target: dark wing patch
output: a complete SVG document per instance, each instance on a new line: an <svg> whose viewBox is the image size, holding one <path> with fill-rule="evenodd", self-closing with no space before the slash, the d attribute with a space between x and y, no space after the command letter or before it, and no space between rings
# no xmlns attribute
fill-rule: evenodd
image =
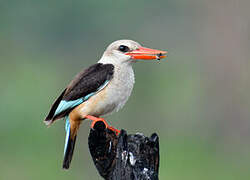
<svg viewBox="0 0 250 180"><path fill-rule="evenodd" d="M113 76L114 70L114 66L111 64L105 64L97 63L84 70L78 74L76 76L70 83L57 99L52 106L50 111L45 120L46 124L50 124L55 120L63 117L70 113L70 111L75 107L71 107L63 111L58 114L55 114L56 110L58 106L62 100L67 101L71 101L79 99L84 97L91 93L96 92L106 81L110 80Z"/></svg>
<svg viewBox="0 0 250 180"><path fill-rule="evenodd" d="M99 87L105 83L105 81L109 80L112 78L114 70L114 66L111 64L104 64L98 63L91 66L87 69L86 70L79 73L71 82L67 88L67 89L62 99L67 101L74 100L84 97L89 94L98 90Z"/></svg>

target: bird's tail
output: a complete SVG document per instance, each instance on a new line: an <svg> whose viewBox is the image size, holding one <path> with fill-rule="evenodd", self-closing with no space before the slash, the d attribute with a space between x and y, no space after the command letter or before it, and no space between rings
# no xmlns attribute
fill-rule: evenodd
<svg viewBox="0 0 250 180"><path fill-rule="evenodd" d="M72 131L71 133L71 127L69 119L69 116L67 116L66 119L65 128L66 134L65 143L64 152L63 169L68 169L70 165L72 158L74 150L76 139L76 133L74 136Z"/></svg>

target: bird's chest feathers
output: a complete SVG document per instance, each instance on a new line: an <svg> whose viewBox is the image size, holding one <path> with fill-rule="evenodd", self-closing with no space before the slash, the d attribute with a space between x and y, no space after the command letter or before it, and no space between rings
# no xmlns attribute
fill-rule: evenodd
<svg viewBox="0 0 250 180"><path fill-rule="evenodd" d="M106 103L114 106L115 108L114 110L118 111L121 107L122 108L128 99L132 91L134 83L134 73L131 65L128 65L124 67L119 66L115 66L114 71L114 75L111 81L107 87L106 86L107 98Z"/></svg>
<svg viewBox="0 0 250 180"><path fill-rule="evenodd" d="M132 91L134 83L134 74L133 70L131 66L127 67L125 67L115 66L114 71L113 77L105 88L95 95L90 98L90 99L79 106L76 109L77 115L79 112L83 118L84 116L88 114L96 116L100 116L108 114L117 111L123 107L127 101Z"/></svg>

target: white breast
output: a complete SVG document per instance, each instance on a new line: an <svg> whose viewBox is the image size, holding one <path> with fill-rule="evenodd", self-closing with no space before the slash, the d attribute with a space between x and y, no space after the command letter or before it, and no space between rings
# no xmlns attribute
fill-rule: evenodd
<svg viewBox="0 0 250 180"><path fill-rule="evenodd" d="M119 110L124 106L128 99L132 91L135 80L134 79L134 74L131 63L130 64L122 65L115 65L113 78L105 88L105 99L104 97L100 103L99 101L96 107L96 112L94 113L96 116L100 116L108 114Z"/></svg>
<svg viewBox="0 0 250 180"><path fill-rule="evenodd" d="M108 91L110 101L114 101L112 102L116 104L116 106L115 110L117 111L123 107L131 94L135 80L134 79L134 73L132 67L132 65L131 64L126 67L127 68L116 66L115 67L114 77L110 83L110 91Z"/></svg>

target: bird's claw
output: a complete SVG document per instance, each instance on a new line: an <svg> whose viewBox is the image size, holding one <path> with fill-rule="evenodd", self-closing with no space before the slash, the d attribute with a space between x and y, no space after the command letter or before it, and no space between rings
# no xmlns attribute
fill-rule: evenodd
<svg viewBox="0 0 250 180"><path fill-rule="evenodd" d="M93 121L91 125L91 128L94 129L94 127L95 123L100 121L104 123L105 124L105 128L111 130L112 131L117 135L119 135L120 132L121 131L113 127L108 125L108 124L105 120L105 119L97 117L91 116L92 115L87 115L86 118L92 120Z"/></svg>

